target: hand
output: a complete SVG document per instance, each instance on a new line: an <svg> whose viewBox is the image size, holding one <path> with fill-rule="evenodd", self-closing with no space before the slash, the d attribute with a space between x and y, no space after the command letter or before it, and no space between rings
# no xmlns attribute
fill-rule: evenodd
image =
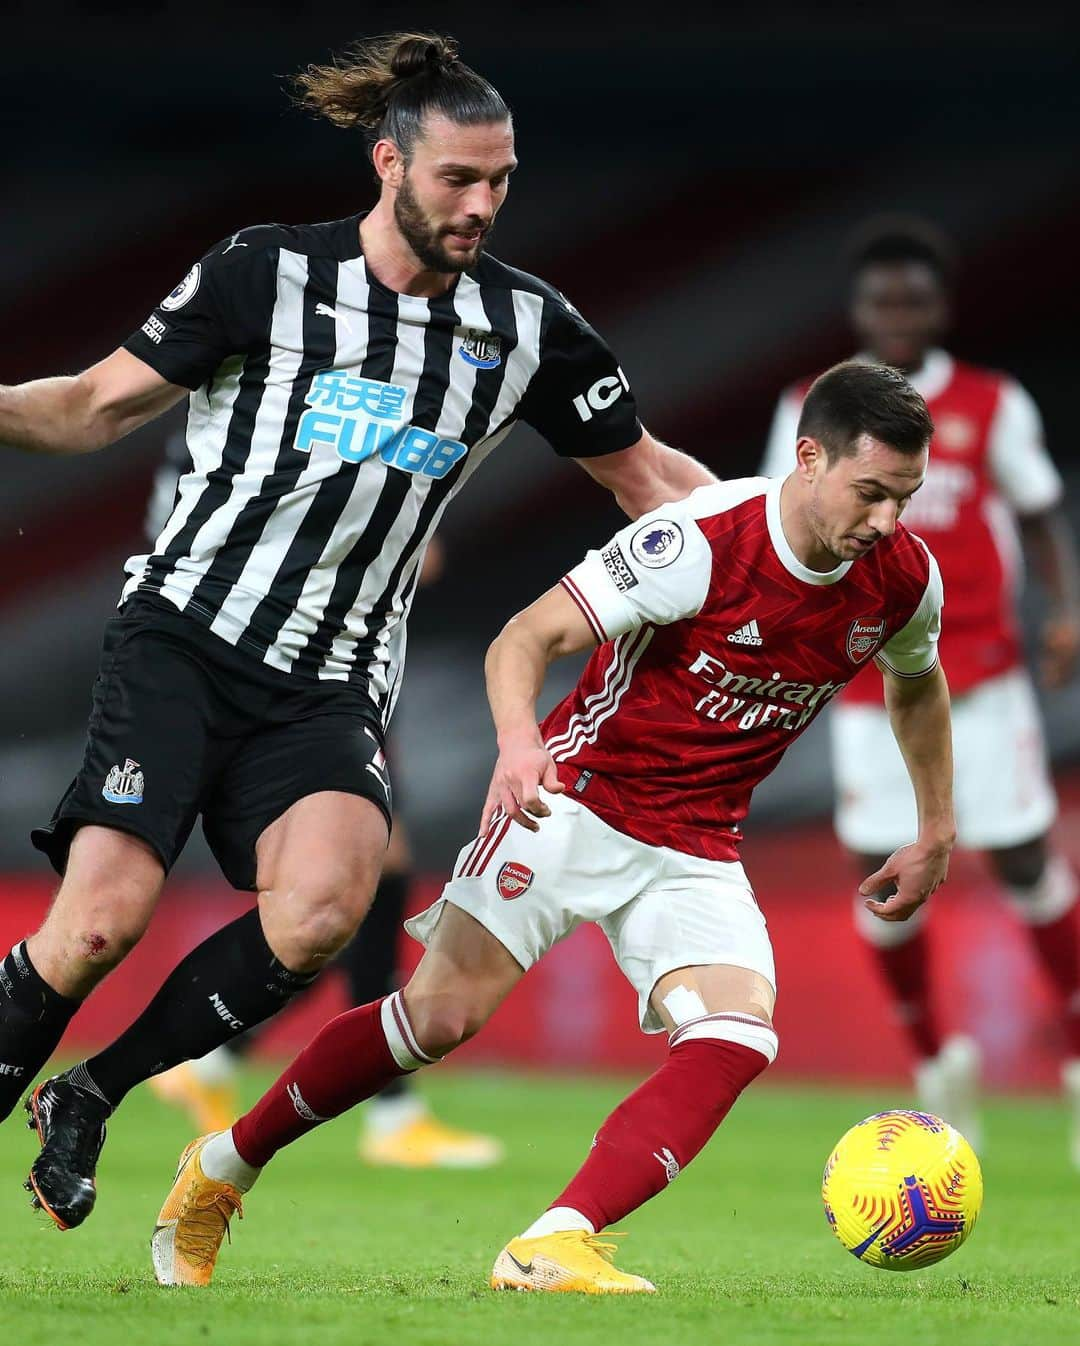
<svg viewBox="0 0 1080 1346"><path fill-rule="evenodd" d="M502 743L485 802L480 825L480 834L486 833L497 808L502 808L509 817L530 831L538 831L540 826L532 819L550 817L550 810L539 796L540 787L550 793L563 793L564 787L558 778L555 763L537 734L532 738Z"/></svg>
<svg viewBox="0 0 1080 1346"><path fill-rule="evenodd" d="M907 920L943 883L947 875L951 844L917 841L895 851L880 869L863 880L858 890L866 899L865 908L881 919L892 922ZM883 902L871 897L890 882L895 884L897 891Z"/></svg>
<svg viewBox="0 0 1080 1346"><path fill-rule="evenodd" d="M1066 613L1050 617L1043 627L1041 672L1044 685L1050 689L1060 688L1068 682L1075 672L1080 651L1080 614Z"/></svg>

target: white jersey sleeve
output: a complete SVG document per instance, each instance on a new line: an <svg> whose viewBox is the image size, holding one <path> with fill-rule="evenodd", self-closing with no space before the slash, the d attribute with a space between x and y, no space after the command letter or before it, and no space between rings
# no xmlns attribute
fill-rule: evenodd
<svg viewBox="0 0 1080 1346"><path fill-rule="evenodd" d="M999 491L1018 515L1029 515L1039 513L1058 505L1063 495L1062 480L1045 446L1042 419L1033 398L1020 384L1011 379L1004 382L990 431L988 453L990 472Z"/></svg>
<svg viewBox="0 0 1080 1346"><path fill-rule="evenodd" d="M933 555L927 550L929 573L926 588L919 605L907 624L888 641L877 654L876 661L882 669L900 677L917 678L931 672L938 662L937 647L940 634L943 603L943 587L939 567Z"/></svg>
<svg viewBox="0 0 1080 1346"><path fill-rule="evenodd" d="M785 477L795 468L795 448L797 441L797 429L803 401L793 390L788 390L781 396L775 411L764 457L760 469L760 475L767 477Z"/></svg>
<svg viewBox="0 0 1080 1346"><path fill-rule="evenodd" d="M647 624L665 625L697 614L705 602L712 576L712 550L686 500L653 509L618 532L604 548L591 551L561 582L582 612L600 643Z"/></svg>

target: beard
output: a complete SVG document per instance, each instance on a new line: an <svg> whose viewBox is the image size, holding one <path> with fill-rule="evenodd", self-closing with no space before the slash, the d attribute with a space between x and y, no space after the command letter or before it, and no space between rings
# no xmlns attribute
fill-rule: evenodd
<svg viewBox="0 0 1080 1346"><path fill-rule="evenodd" d="M398 228L409 247L425 269L443 274L458 274L475 265L480 259L490 228L483 230L473 249L467 253L451 254L442 243L442 232L430 224L406 176L397 192L394 202L394 217Z"/></svg>

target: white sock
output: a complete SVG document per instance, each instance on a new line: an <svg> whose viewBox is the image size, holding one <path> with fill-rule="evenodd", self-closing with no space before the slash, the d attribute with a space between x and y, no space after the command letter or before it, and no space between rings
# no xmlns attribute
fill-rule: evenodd
<svg viewBox="0 0 1080 1346"><path fill-rule="evenodd" d="M555 1207L545 1212L519 1236L523 1238L537 1238L546 1236L554 1233L581 1230L591 1234L596 1232L593 1225L580 1212L568 1207Z"/></svg>
<svg viewBox="0 0 1080 1346"><path fill-rule="evenodd" d="M378 1137L383 1137L427 1116L428 1108L423 1098L413 1090L387 1098L377 1095L368 1101L364 1108L364 1122L369 1133Z"/></svg>
<svg viewBox="0 0 1080 1346"><path fill-rule="evenodd" d="M213 1136L200 1153L199 1158L203 1171L207 1177L216 1181L228 1183L242 1193L249 1192L262 1170L249 1164L240 1157L235 1147L230 1129Z"/></svg>

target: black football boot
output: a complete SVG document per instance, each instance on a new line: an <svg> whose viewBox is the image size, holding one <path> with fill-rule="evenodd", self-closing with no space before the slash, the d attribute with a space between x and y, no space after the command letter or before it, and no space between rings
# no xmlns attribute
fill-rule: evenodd
<svg viewBox="0 0 1080 1346"><path fill-rule="evenodd" d="M102 1099L72 1083L62 1074L37 1085L25 1102L29 1127L37 1132L42 1147L24 1186L33 1193L32 1207L43 1209L61 1230L68 1230L81 1224L92 1211L96 1198L95 1176L98 1159L106 1137L106 1121L112 1110Z"/></svg>

